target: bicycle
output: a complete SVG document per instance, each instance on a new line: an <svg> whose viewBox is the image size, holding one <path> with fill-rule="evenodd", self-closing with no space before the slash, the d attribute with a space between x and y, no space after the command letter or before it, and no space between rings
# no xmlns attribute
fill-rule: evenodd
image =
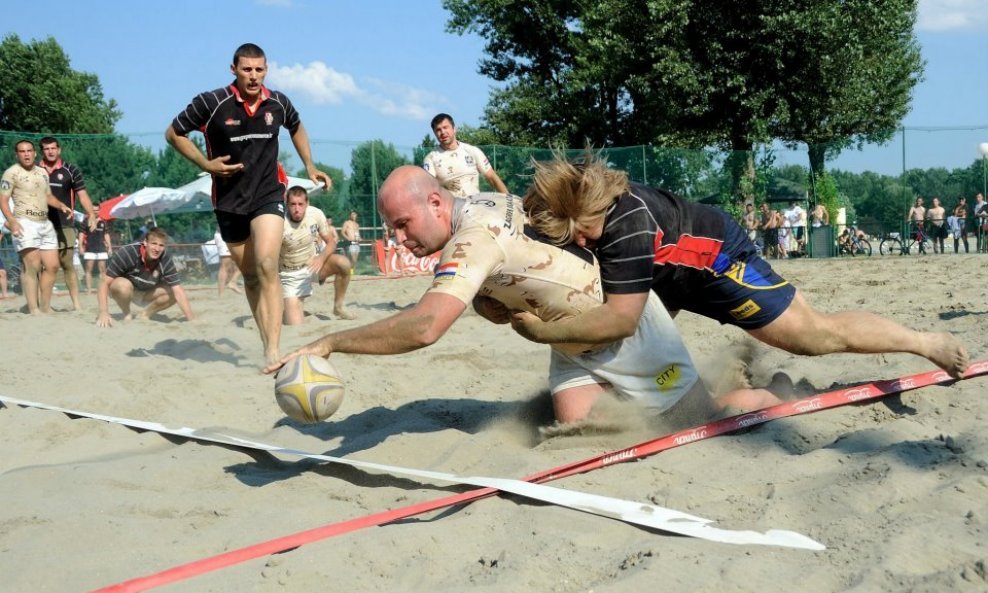
<svg viewBox="0 0 988 593"><path fill-rule="evenodd" d="M881 242L879 246L881 255L885 256L892 255L910 255L925 254L931 252L932 248L932 244L927 237L925 232L921 226L916 226L910 235L910 237L903 242L898 233L891 233L885 238Z"/></svg>
<svg viewBox="0 0 988 593"><path fill-rule="evenodd" d="M855 256L859 255L868 256L872 256L872 248L869 241L853 226L847 228L838 240L838 255L846 255Z"/></svg>

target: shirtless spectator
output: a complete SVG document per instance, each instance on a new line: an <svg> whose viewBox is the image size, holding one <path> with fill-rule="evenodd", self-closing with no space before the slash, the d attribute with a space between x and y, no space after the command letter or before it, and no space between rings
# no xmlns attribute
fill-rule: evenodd
<svg viewBox="0 0 988 593"><path fill-rule="evenodd" d="M914 204L907 214L907 221L910 226L910 233L913 238L918 240L925 234L924 229L926 209L924 205L923 197L917 197ZM925 254L925 245L923 241L918 241L919 254Z"/></svg>
<svg viewBox="0 0 988 593"><path fill-rule="evenodd" d="M357 266L361 247L360 244L360 228L357 219L359 214L355 211L351 211L347 220L342 224L341 231L344 239L341 246L345 255L349 258L351 265L350 274L352 275Z"/></svg>
<svg viewBox="0 0 988 593"><path fill-rule="evenodd" d="M335 231L327 222L325 215L317 208L309 206L309 199L306 190L299 186L294 186L287 191L287 210L281 250L279 274L284 296L284 325L297 325L304 322L304 300L311 295L313 279L323 284L329 276L335 276L334 314L343 319L355 319L354 315L347 310L344 304L345 295L351 278L351 266L349 258L335 253L337 239ZM320 241L324 244L321 253L316 248Z"/></svg>
<svg viewBox="0 0 988 593"><path fill-rule="evenodd" d="M754 205L748 202L745 206L745 212L742 219L743 225L747 232L749 240L753 243L757 244L757 237L759 225L754 209Z"/></svg>
<svg viewBox="0 0 988 593"><path fill-rule="evenodd" d="M123 321L134 319L131 309L132 301L139 296L145 309L138 315L138 319L147 319L177 303L188 321L195 317L183 288L172 257L166 250L168 237L163 229L151 227L141 243L126 245L115 250L109 261L106 272L99 286L98 293L99 312L96 322L97 327L112 327L108 302L111 295L123 313Z"/></svg>
<svg viewBox="0 0 988 593"><path fill-rule="evenodd" d="M761 227L764 246L764 257L780 258L779 229L779 219L776 212L770 209L767 203L763 203L760 207L761 215Z"/></svg>
<svg viewBox="0 0 988 593"><path fill-rule="evenodd" d="M954 251L956 254L959 250L959 243L962 242L965 249L965 253L969 253L968 231L967 221L969 217L968 208L966 198L961 196L953 210L953 214L957 221L956 222L959 232L955 234L954 241Z"/></svg>
<svg viewBox="0 0 988 593"><path fill-rule="evenodd" d="M935 253L945 254L944 244L947 233L945 210L938 197L933 197L931 206L926 212L925 216L926 220L929 224L929 234Z"/></svg>

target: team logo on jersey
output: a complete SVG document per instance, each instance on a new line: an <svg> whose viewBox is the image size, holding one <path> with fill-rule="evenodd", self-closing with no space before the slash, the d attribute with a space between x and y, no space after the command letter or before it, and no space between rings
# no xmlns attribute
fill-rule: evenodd
<svg viewBox="0 0 988 593"><path fill-rule="evenodd" d="M230 126L236 126L240 125L241 121L236 119L230 118L229 118L224 121L225 125Z"/></svg>
<svg viewBox="0 0 988 593"><path fill-rule="evenodd" d="M677 365L672 364L662 371L655 377L655 381L660 391L668 391L676 387L682 375L680 369Z"/></svg>
<svg viewBox="0 0 988 593"><path fill-rule="evenodd" d="M62 173L58 173L57 175L57 179L60 181L62 181L64 179L64 175Z"/></svg>
<svg viewBox="0 0 988 593"><path fill-rule="evenodd" d="M270 112L266 112L264 115L264 120L266 124L266 125L271 126L273 123L274 117L273 119L273 114Z"/></svg>
<svg viewBox="0 0 988 593"><path fill-rule="evenodd" d="M284 203L277 203L277 209L279 213L279 214L284 215L285 212Z"/></svg>
<svg viewBox="0 0 988 593"><path fill-rule="evenodd" d="M465 155L465 163L468 165L474 165L475 161L473 157L469 155Z"/></svg>
<svg viewBox="0 0 988 593"><path fill-rule="evenodd" d="M1 181L0 182L0 190L7 190L11 189L11 183L7 180L3 180Z"/></svg>
<svg viewBox="0 0 988 593"><path fill-rule="evenodd" d="M761 311L761 307L752 300L750 299L736 308L729 311L732 317L739 321L746 319Z"/></svg>

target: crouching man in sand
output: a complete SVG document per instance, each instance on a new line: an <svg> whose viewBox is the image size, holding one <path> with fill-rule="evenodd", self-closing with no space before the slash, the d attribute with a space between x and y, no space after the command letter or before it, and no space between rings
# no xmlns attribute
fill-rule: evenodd
<svg viewBox="0 0 988 593"><path fill-rule="evenodd" d="M108 297L112 295L124 314L123 321L132 319L131 304L137 292L140 296L145 308L137 317L147 319L177 303L188 321L195 317L183 288L180 284L178 272L171 256L166 250L168 236L161 228L151 228L141 243L126 245L114 251L98 289L99 313L95 324L100 327L110 327L112 323L108 308Z"/></svg>
<svg viewBox="0 0 988 593"><path fill-rule="evenodd" d="M486 192L466 199L456 198L428 173L418 167L406 166L394 170L380 189L378 206L387 224L394 229L399 243L419 257L442 250L432 285L414 307L371 324L325 335L264 369L272 374L294 355L311 354L327 357L334 352L361 354L400 354L436 343L471 302L485 318L507 323L507 310L525 310L547 320L569 317L598 306L603 299L598 269L590 253L580 248L566 250L537 240L530 233L519 197ZM622 399L636 400L675 428L707 420L725 406L752 409L779 402L766 390L744 389L729 393L715 403L708 395L669 314L654 297L634 336L605 345L554 344L550 364L550 383L556 420L564 425L587 419L596 400L609 387Z"/></svg>

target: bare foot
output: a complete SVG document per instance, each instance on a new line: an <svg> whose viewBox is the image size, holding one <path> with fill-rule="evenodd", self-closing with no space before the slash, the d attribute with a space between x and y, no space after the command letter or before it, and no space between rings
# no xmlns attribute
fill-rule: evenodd
<svg viewBox="0 0 988 593"><path fill-rule="evenodd" d="M338 307L334 309L334 314L341 319L350 320L356 319L357 315L351 312L347 309L343 307Z"/></svg>
<svg viewBox="0 0 988 593"><path fill-rule="evenodd" d="M130 321L134 319L134 315L133 314L128 312L129 313L124 314L121 320L125 322Z"/></svg>
<svg viewBox="0 0 988 593"><path fill-rule="evenodd" d="M238 285L234 284L230 284L226 287L230 290L239 294L242 294L242 290Z"/></svg>
<svg viewBox="0 0 988 593"><path fill-rule="evenodd" d="M970 362L968 351L960 341L950 333L928 333L926 337L927 352L926 357L953 377L961 378L968 367Z"/></svg>

